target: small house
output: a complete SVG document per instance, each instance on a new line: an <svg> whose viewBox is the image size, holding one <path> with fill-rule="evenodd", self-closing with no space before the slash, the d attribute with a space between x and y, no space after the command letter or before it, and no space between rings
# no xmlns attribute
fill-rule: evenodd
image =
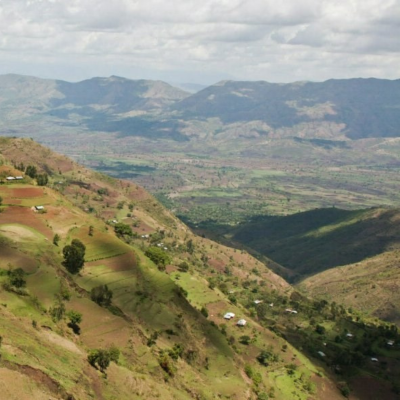
<svg viewBox="0 0 400 400"><path fill-rule="evenodd" d="M274 306L274 303L270 303L269 306L272 307Z"/></svg>
<svg viewBox="0 0 400 400"><path fill-rule="evenodd" d="M378 359L374 357L372 357L371 360L373 362L378 362Z"/></svg>
<svg viewBox="0 0 400 400"><path fill-rule="evenodd" d="M231 319L235 317L235 314L231 312L229 312L224 315L224 319L230 320Z"/></svg>
<svg viewBox="0 0 400 400"><path fill-rule="evenodd" d="M321 352L323 351L318 351L318 354L322 357L326 357L325 353Z"/></svg>
<svg viewBox="0 0 400 400"><path fill-rule="evenodd" d="M253 302L257 305L263 302L262 300L256 300Z"/></svg>
<svg viewBox="0 0 400 400"><path fill-rule="evenodd" d="M23 176L16 176L15 179L18 180L23 180Z"/></svg>
<svg viewBox="0 0 400 400"><path fill-rule="evenodd" d="M245 319L241 319L237 322L237 326L245 326L247 322Z"/></svg>
<svg viewBox="0 0 400 400"><path fill-rule="evenodd" d="M286 311L284 312L287 312L291 313L292 311L292 309L288 308L284 310Z"/></svg>
<svg viewBox="0 0 400 400"><path fill-rule="evenodd" d="M395 342L393 341L395 340L388 340L387 343L388 346L393 346Z"/></svg>
<svg viewBox="0 0 400 400"><path fill-rule="evenodd" d="M44 210L44 206L40 205L36 206L35 205L35 210L40 211L40 210Z"/></svg>
<svg viewBox="0 0 400 400"><path fill-rule="evenodd" d="M16 178L12 176L9 176L7 177L6 178L7 181L12 181L16 179Z"/></svg>
<svg viewBox="0 0 400 400"><path fill-rule="evenodd" d="M348 338L352 338L353 336L353 334L349 333L347 333L346 336Z"/></svg>
<svg viewBox="0 0 400 400"><path fill-rule="evenodd" d="M292 310L291 312L292 314L296 314L299 313L295 310Z"/></svg>

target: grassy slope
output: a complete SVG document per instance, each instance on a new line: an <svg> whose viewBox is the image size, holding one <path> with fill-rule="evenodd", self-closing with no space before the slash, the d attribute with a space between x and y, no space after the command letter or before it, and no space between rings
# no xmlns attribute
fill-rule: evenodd
<svg viewBox="0 0 400 400"><path fill-rule="evenodd" d="M221 290L209 288L208 279L223 276L227 266L229 270L225 284L234 286L243 279L262 284L267 292L284 294L292 291L287 284L246 253L233 250L193 236L189 230L136 185L107 178L74 164L64 157L52 154L30 140L2 140L1 147L4 162L9 174L14 172L9 160L35 164L52 174L50 187L26 196L32 204L14 205L13 184L1 186L4 207L0 219L2 254L8 254L0 267L7 270L9 264L26 269L29 296L20 296L4 290L0 291L3 345L1 372L3 377L11 376L10 369L23 376L28 385L14 390L22 399L30 389L33 399L41 398L37 385L49 395L66 397L68 393L79 399L95 397L99 399L150 398L212 398L216 395L233 399L254 398L251 386L243 371L244 363L251 364L262 372L254 358L265 345L276 346L276 336L253 320L248 310L239 304L234 307ZM152 232L162 229L166 231L164 241L172 250L173 244L184 249L171 251L173 271L182 259L190 262L190 271L182 280L176 272L168 274L159 271L140 251L149 244L140 238L127 245L115 237L107 221L114 218L128 222L133 218L126 216L128 202L134 202L133 216L139 234L143 228ZM64 322L55 324L44 311L54 304L54 295L59 292L61 282L71 290L72 298L66 305L67 309L75 309L83 314L80 336L74 335ZM80 238L87 246L89 260L80 276L70 277L61 266L61 247L73 238ZM86 363L86 353L92 347L106 347L115 343L122 351L120 365L111 364L107 381ZM196 356L191 362L185 357L174 362L178 368L175 377L168 378L158 364L159 351L172 347L176 343L184 344L185 352L192 351ZM115 294L114 303L120 310L116 315L90 301L87 290L106 282ZM248 320L248 326L242 331L232 323L226 328L226 336L199 313L200 305L217 310L209 317L217 326L224 323L222 316L229 308ZM237 342L244 332L257 333L258 341L252 346L251 357L237 345L236 350L228 344L226 337L232 337ZM295 358L307 360L291 347L273 367L285 374L284 364ZM276 384L269 374L263 374L258 388L267 391ZM299 369L312 376L316 371L308 361L299 361ZM310 398L306 390L293 385L293 390L300 399ZM48 213L40 214L29 208L39 200ZM147 338L156 331L160 332L155 346L146 346ZM51 239L56 232L61 236L60 248L52 245ZM275 394L277 399L285 399L285 392L276 385ZM188 254L183 247L191 239L195 250ZM333 399L341 397L334 385L328 395ZM99 200L97 190L106 187L109 193ZM28 182L17 187L28 189L36 188ZM22 211L25 220L13 222ZM188 290L188 298L182 295L179 287ZM94 236L87 235L90 224L94 229ZM8 239L4 233L13 231L13 236ZM121 200L125 202L121 210L117 207ZM324 378L326 385L330 386L330 378ZM192 280L197 283L194 288L189 287ZM32 321L36 321L37 328L32 327Z"/></svg>
<svg viewBox="0 0 400 400"><path fill-rule="evenodd" d="M400 302L400 275L398 266L400 261L400 254L398 250L392 250L353 264L328 270L320 273L304 280L298 285L300 289L305 291L313 296L325 298L329 300L335 300L352 307L356 308L385 320L400 324L400 310L399 306Z"/></svg>

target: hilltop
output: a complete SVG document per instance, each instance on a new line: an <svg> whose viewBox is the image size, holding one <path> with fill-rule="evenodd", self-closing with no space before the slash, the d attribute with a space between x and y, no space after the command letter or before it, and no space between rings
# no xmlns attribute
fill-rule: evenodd
<svg viewBox="0 0 400 400"><path fill-rule="evenodd" d="M133 399L151 399L161 397L168 399L264 399L271 397L282 400L292 397L302 400L324 398L339 399L351 389L353 399L367 399L364 388L392 400L396 396L399 367L394 361L400 350L387 351L380 332L397 343L400 339L396 329L382 322L363 319L343 309L307 299L246 252L223 246L194 234L144 190L132 182L117 180L90 170L27 139L2 139L0 143L0 194L2 201L0 216L0 278L2 285L0 292L0 373L8 398L31 399ZM63 248L76 240L86 247L83 269L72 275L63 265ZM370 350L357 351L356 347L373 345L375 355L391 366L384 378L368 356ZM99 364L89 365L98 351L110 351L113 360L103 373ZM335 335L344 336L349 329L357 335L356 341L335 344ZM332 361L340 364L347 375L335 375L329 366ZM323 336L315 331L315 322L333 330ZM317 354L323 345L321 339L328 342L325 361ZM344 363L334 355L344 351L352 357ZM348 374L355 362L363 373ZM224 320L227 311L235 313L234 320ZM235 326L238 319L246 319L245 327ZM9 176L22 176L24 180L6 180ZM297 310L298 314L286 313L287 306ZM29 177L34 166L39 179ZM111 301L105 302L108 291L112 292ZM8 384L17 380L22 384L17 386Z"/></svg>

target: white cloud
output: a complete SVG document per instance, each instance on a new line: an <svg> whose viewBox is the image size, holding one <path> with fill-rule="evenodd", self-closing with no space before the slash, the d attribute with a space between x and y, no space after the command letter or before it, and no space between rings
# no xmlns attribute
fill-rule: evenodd
<svg viewBox="0 0 400 400"><path fill-rule="evenodd" d="M321 80L332 77L375 76L385 78L399 78L400 52L400 5L398 0L351 0L340 2L336 0L282 0L205 0L201 2L190 0L112 0L0 0L0 73L15 72L43 76L49 75L67 79L82 79L89 76L119 74L134 78L159 78L184 81L193 80L205 82L223 77L242 79L263 79L272 81Z"/></svg>

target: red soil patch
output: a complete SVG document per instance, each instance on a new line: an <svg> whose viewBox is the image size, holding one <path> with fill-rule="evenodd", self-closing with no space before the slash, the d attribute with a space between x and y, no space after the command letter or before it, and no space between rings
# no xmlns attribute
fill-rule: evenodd
<svg viewBox="0 0 400 400"><path fill-rule="evenodd" d="M95 261L86 263L85 265L86 267L104 265L116 272L125 271L134 269L137 265L136 258L132 251L128 253L114 257Z"/></svg>
<svg viewBox="0 0 400 400"><path fill-rule="evenodd" d="M208 261L208 263L211 267L220 272L222 272L224 269L226 265L226 263L219 259L211 258Z"/></svg>
<svg viewBox="0 0 400 400"><path fill-rule="evenodd" d="M5 209L0 215L0 224L20 224L28 226L38 231L49 239L52 239L53 233L51 229L46 226L44 222L43 222L38 218L38 214L33 210L29 208L21 207L14 207L12 206Z"/></svg>
<svg viewBox="0 0 400 400"><path fill-rule="evenodd" d="M12 195L13 197L22 198L31 198L40 197L44 195L43 189L37 188L13 188L12 191Z"/></svg>
<svg viewBox="0 0 400 400"><path fill-rule="evenodd" d="M168 274L179 270L178 269L176 266L172 265L167 265L166 267L166 271Z"/></svg>

